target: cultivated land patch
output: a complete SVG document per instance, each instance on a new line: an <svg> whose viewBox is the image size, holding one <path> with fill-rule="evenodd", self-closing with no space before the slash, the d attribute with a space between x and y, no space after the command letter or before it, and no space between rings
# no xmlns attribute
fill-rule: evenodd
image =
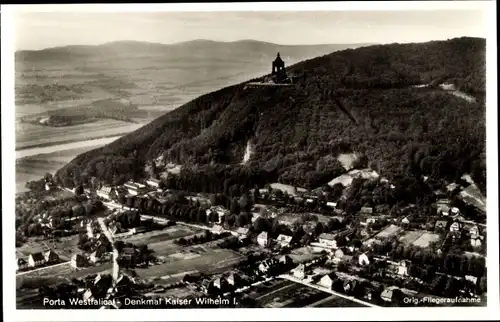
<svg viewBox="0 0 500 322"><path fill-rule="evenodd" d="M370 169L365 169L359 170L355 169L357 170L352 170L334 179L328 183L328 185L333 187L335 184L340 183L345 187L346 187L350 186L355 178L360 178L368 180L375 180L379 178L379 174L377 172Z"/></svg>
<svg viewBox="0 0 500 322"><path fill-rule="evenodd" d="M166 228L166 229L139 234L124 238L122 240L136 244L146 244L150 247L159 244L183 237L192 235L202 231L195 228L184 226L177 225L175 226Z"/></svg>
<svg viewBox="0 0 500 322"><path fill-rule="evenodd" d="M413 242L413 245L425 248L426 247L428 247L431 242L436 242L440 240L440 236L439 235L434 233L424 232L418 239Z"/></svg>
<svg viewBox="0 0 500 322"><path fill-rule="evenodd" d="M31 147L50 144L50 145L63 142L81 141L111 136L121 135L135 130L141 127L141 124L135 124L122 121L107 119L94 122L65 127L53 127L16 122L16 150Z"/></svg>
<svg viewBox="0 0 500 322"><path fill-rule="evenodd" d="M16 247L16 256L23 258L27 258L30 254L38 252L44 252L50 249L54 251L59 256L62 261L69 261L71 258L71 256L77 253L81 253L77 246L79 238L77 234L72 236L64 237L59 238L59 240L53 239L55 240L50 239L41 241L30 239L24 244L20 247Z"/></svg>
<svg viewBox="0 0 500 322"><path fill-rule="evenodd" d="M243 256L233 251L224 249L216 249L191 259L182 259L169 257L165 257L165 263L149 267L144 269L140 268L136 269L137 274L144 278L160 278L163 276L176 274L188 270L197 270L201 272L206 273L217 271L220 269L229 267L238 263L244 259Z"/></svg>
<svg viewBox="0 0 500 322"><path fill-rule="evenodd" d="M399 240L407 244L412 244L423 235L424 231L407 231Z"/></svg>

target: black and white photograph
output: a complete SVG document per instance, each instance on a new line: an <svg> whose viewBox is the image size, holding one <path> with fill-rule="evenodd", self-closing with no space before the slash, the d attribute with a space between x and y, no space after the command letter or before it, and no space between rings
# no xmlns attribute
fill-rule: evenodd
<svg viewBox="0 0 500 322"><path fill-rule="evenodd" d="M398 307L398 319L425 318L426 309L449 312L427 318L487 318L499 308L496 44L495 3L490 1L402 2L360 2L296 3L26 5L2 6L2 164L4 295L12 312L11 319L29 320L92 319L109 314L147 319L158 311L162 319L201 318L228 320L271 318L292 320L309 316L331 319L342 309L373 319L377 311L389 319Z"/></svg>

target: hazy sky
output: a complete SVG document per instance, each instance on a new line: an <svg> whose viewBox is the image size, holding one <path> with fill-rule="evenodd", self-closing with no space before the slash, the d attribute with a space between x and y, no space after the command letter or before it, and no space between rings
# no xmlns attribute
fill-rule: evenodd
<svg viewBox="0 0 500 322"><path fill-rule="evenodd" d="M114 13L108 12L94 13L42 12L18 13L14 16L15 38L15 50L28 49L40 49L54 46L99 44L111 41L126 40L172 43L196 39L206 39L222 41L231 41L245 39L252 39L283 44L308 44L372 42L379 43L404 42L416 42L445 39L464 36L486 37L486 18L482 11L463 10L443 11L373 11L369 12L351 11L307 12L158 12L154 13L142 12L132 12Z"/></svg>

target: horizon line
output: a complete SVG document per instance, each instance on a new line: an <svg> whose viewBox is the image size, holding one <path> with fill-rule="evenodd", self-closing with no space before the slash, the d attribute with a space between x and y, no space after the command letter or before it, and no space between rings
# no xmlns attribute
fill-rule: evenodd
<svg viewBox="0 0 500 322"><path fill-rule="evenodd" d="M378 45L401 44L422 43L436 41L444 41L462 38L483 38L481 37L464 36L466 35L444 39L433 39L417 42L399 42L397 41L381 43L383 42L363 42L341 43L328 43L306 44L282 44L266 41L254 39L245 39L225 41L200 38L170 43L166 43L127 39L110 41L98 44L74 44L46 47L38 49L21 49L15 50L15 53L22 52L33 52L54 49L59 49L71 47L96 47L119 43L138 43L168 46L178 45L195 42L229 43L248 42L254 42L279 46L320 46L343 45L358 45L362 44L367 45Z"/></svg>

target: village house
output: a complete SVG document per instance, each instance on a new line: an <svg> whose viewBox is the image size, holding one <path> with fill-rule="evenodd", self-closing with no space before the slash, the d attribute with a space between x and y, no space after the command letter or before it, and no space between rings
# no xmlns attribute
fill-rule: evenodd
<svg viewBox="0 0 500 322"><path fill-rule="evenodd" d="M470 243L471 241L471 246L475 248L481 247L482 243L483 236L474 236L476 237L471 237Z"/></svg>
<svg viewBox="0 0 500 322"><path fill-rule="evenodd" d="M402 225L408 225L410 224L410 220L409 217L406 217L402 219L401 222Z"/></svg>
<svg viewBox="0 0 500 322"><path fill-rule="evenodd" d="M159 188L160 186L161 181L157 179L153 178L151 178L146 181L146 184L152 188Z"/></svg>
<svg viewBox="0 0 500 322"><path fill-rule="evenodd" d="M37 253L30 254L28 258L28 263L30 267L36 267L45 264L45 260L44 256L41 252L37 252Z"/></svg>
<svg viewBox="0 0 500 322"><path fill-rule="evenodd" d="M474 284L475 286L477 283L478 278L474 276L470 275L465 275L465 280L470 282Z"/></svg>
<svg viewBox="0 0 500 322"><path fill-rule="evenodd" d="M212 232L216 234L220 234L224 232L225 231L223 227L219 225L214 225L211 230Z"/></svg>
<svg viewBox="0 0 500 322"><path fill-rule="evenodd" d="M306 274L306 268L304 264L299 264L294 270L293 268L293 273L294 277L298 278L299 279L304 279Z"/></svg>
<svg viewBox="0 0 500 322"><path fill-rule="evenodd" d="M21 258L18 258L16 261L16 270L23 270L27 268L28 268L28 263L26 262L27 261Z"/></svg>
<svg viewBox="0 0 500 322"><path fill-rule="evenodd" d="M443 231L447 229L448 227L448 221L446 220L437 220L435 226L435 230L443 230Z"/></svg>
<svg viewBox="0 0 500 322"><path fill-rule="evenodd" d="M370 263L369 257L368 257L366 253L361 253L363 254L359 255L358 260L359 265L363 266L365 265L369 265Z"/></svg>
<svg viewBox="0 0 500 322"><path fill-rule="evenodd" d="M320 280L318 284L330 290L332 289L333 284L337 278L337 275L333 272L323 276Z"/></svg>
<svg viewBox="0 0 500 322"><path fill-rule="evenodd" d="M373 217L364 215L362 216L360 216L360 225L365 226L369 225L367 224L372 224L376 222L377 219Z"/></svg>
<svg viewBox="0 0 500 322"><path fill-rule="evenodd" d="M338 262L342 260L344 256L344 252L341 249L337 249L334 254L332 259L334 262Z"/></svg>
<svg viewBox="0 0 500 322"><path fill-rule="evenodd" d="M143 192L146 187L144 184L132 182L133 181L130 181L126 183L125 182L124 186L129 194L136 196Z"/></svg>
<svg viewBox="0 0 500 322"><path fill-rule="evenodd" d="M96 191L96 194L100 197L107 200L111 200L115 198L116 196L116 192L114 188L109 186L103 186L102 188Z"/></svg>
<svg viewBox="0 0 500 322"><path fill-rule="evenodd" d="M147 228L143 226L139 226L141 227L135 227L131 229L130 228L130 233L135 234L143 233L147 231Z"/></svg>
<svg viewBox="0 0 500 322"><path fill-rule="evenodd" d="M360 214L368 215L372 215L373 213L373 208L371 207L362 207L360 211Z"/></svg>
<svg viewBox="0 0 500 322"><path fill-rule="evenodd" d="M383 300L387 302L392 302L393 300L393 295L395 290L399 288L395 286L390 286L392 287L385 288L381 294L380 296L382 300Z"/></svg>
<svg viewBox="0 0 500 322"><path fill-rule="evenodd" d="M337 207L337 203L335 202L328 202L327 201L326 206L333 209Z"/></svg>
<svg viewBox="0 0 500 322"><path fill-rule="evenodd" d="M45 262L49 264L57 263L59 261L59 257L54 251L50 250L44 253Z"/></svg>
<svg viewBox="0 0 500 322"><path fill-rule="evenodd" d="M236 232L238 236L239 239L242 240L246 238L247 238L247 237L249 230L250 229L243 227L239 227L241 228L238 228Z"/></svg>
<svg viewBox="0 0 500 322"><path fill-rule="evenodd" d="M268 245L268 236L267 232L261 232L257 237L257 242L260 246L265 247Z"/></svg>
<svg viewBox="0 0 500 322"><path fill-rule="evenodd" d="M477 225L473 225L473 226L468 229L470 230L468 230L471 237L472 239L472 237L476 237L480 236L480 231L478 226Z"/></svg>
<svg viewBox="0 0 500 322"><path fill-rule="evenodd" d="M459 215L460 213L459 209L456 207L452 207L450 210L451 217L452 216L454 217Z"/></svg>
<svg viewBox="0 0 500 322"><path fill-rule="evenodd" d="M86 259L83 255L79 254L74 254L71 259L71 266L74 268L79 268L83 267L87 264L87 260Z"/></svg>
<svg viewBox="0 0 500 322"><path fill-rule="evenodd" d="M244 280L240 275L234 272L231 272L226 278L227 283L232 286L236 286L236 287L242 284Z"/></svg>
<svg viewBox="0 0 500 322"><path fill-rule="evenodd" d="M89 258L91 262L95 264L96 263L103 257L104 253L103 249L102 247L98 247L95 251L91 253Z"/></svg>
<svg viewBox="0 0 500 322"><path fill-rule="evenodd" d="M293 261L291 257L287 255L284 255L280 257L278 261L280 262L278 263L285 265L289 265L293 263Z"/></svg>
<svg viewBox="0 0 500 322"><path fill-rule="evenodd" d="M280 234L277 239L277 241L280 245L282 247L287 247L289 246L292 239L292 237L287 235L281 234Z"/></svg>
<svg viewBox="0 0 500 322"><path fill-rule="evenodd" d="M213 282L214 287L218 288L219 289L224 289L226 286L227 281L219 276L220 277L215 278Z"/></svg>
<svg viewBox="0 0 500 322"><path fill-rule="evenodd" d="M348 294L353 292L355 289L357 285L357 281L353 279L349 280L345 280L343 286L344 292Z"/></svg>
<svg viewBox="0 0 500 322"><path fill-rule="evenodd" d="M450 228L450 232L454 233L459 232L461 231L462 227L462 223L459 221L455 221L451 224Z"/></svg>
<svg viewBox="0 0 500 322"><path fill-rule="evenodd" d="M404 260L402 260L399 264L396 269L396 274L398 274L400 276L409 276L408 269L408 262Z"/></svg>
<svg viewBox="0 0 500 322"><path fill-rule="evenodd" d="M92 301L94 298L92 290L89 288L88 288L83 295L83 300L86 301Z"/></svg>
<svg viewBox="0 0 500 322"><path fill-rule="evenodd" d="M324 233L319 235L318 240L321 245L322 246L328 248L333 248L333 249L337 248L337 244L336 239L334 235Z"/></svg>

